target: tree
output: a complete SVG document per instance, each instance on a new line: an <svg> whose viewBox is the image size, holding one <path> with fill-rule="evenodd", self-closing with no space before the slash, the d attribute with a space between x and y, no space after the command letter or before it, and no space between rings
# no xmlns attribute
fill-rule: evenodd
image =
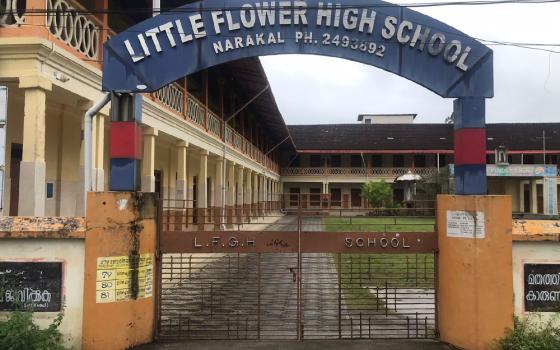
<svg viewBox="0 0 560 350"><path fill-rule="evenodd" d="M382 180L381 182L376 182L370 181L362 185L362 196L367 199L367 200L373 208L387 206L385 205L390 204L390 200L392 195L392 189L391 185Z"/></svg>

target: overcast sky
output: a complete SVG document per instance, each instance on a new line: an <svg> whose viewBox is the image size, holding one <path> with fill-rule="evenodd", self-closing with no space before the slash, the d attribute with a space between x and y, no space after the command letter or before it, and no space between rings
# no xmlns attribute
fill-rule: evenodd
<svg viewBox="0 0 560 350"><path fill-rule="evenodd" d="M396 113L418 113L417 123L441 123L452 111L452 100L443 98L416 84L398 76L374 67L341 59L318 56L298 55L280 55L261 58L277 102L287 124L355 123L359 114ZM560 122L560 54L503 46L490 46L494 51L495 97L487 101L487 122ZM474 37L500 41L517 42L535 42L560 44L560 3L547 4L519 4L472 6L453 6L415 9L450 25ZM417 1L398 1L399 4L421 2ZM560 45L550 49L560 52Z"/></svg>

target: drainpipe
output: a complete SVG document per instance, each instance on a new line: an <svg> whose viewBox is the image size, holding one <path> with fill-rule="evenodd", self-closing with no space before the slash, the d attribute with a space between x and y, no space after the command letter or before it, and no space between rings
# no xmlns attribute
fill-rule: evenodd
<svg viewBox="0 0 560 350"><path fill-rule="evenodd" d="M5 167L5 149L6 135L7 113L7 104L8 90L6 86L0 86L0 216L3 216L3 201L4 189Z"/></svg>
<svg viewBox="0 0 560 350"><path fill-rule="evenodd" d="M92 185L92 119L111 99L111 93L106 93L101 100L100 100L93 106L85 112L84 119L84 189L84 210L88 209L87 208L87 192L93 190Z"/></svg>

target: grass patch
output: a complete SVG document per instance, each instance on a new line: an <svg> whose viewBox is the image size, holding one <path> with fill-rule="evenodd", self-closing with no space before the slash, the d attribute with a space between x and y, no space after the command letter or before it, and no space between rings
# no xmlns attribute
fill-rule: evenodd
<svg viewBox="0 0 560 350"><path fill-rule="evenodd" d="M368 310L385 311L388 297L394 292L394 288L434 288L434 254L340 254L340 264L338 254L334 254L333 258L341 275L341 285L346 305L350 310ZM326 217L323 222L327 231L338 232L434 232L435 218L431 217ZM370 293L368 288L376 287L380 295Z"/></svg>

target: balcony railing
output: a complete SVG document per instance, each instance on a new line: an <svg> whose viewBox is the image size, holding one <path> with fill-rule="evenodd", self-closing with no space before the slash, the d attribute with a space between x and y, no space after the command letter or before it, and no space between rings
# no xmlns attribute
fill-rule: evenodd
<svg viewBox="0 0 560 350"><path fill-rule="evenodd" d="M410 171L424 177L429 177L437 175L437 168L377 168L347 167L292 167L288 168L281 168L281 176L322 176L335 177L339 176L356 177L395 177L406 174Z"/></svg>
<svg viewBox="0 0 560 350"><path fill-rule="evenodd" d="M263 165L275 173L279 173L279 168L277 164L230 126L226 126L225 131L225 138L222 137L223 127L223 122L221 118L213 112L205 107L205 105L185 90L184 88L177 84L170 84L151 94L153 100L159 103L185 120L189 121L209 134L225 141L230 146L236 150Z"/></svg>
<svg viewBox="0 0 560 350"><path fill-rule="evenodd" d="M8 28L5 33L0 34L0 36L8 36L12 35L19 36L34 35L53 41L63 47L68 47L70 52L74 52L78 57L85 60L94 65L100 66L102 45L106 40L111 31L105 28L101 20L87 11L79 2L72 0L44 0L42 9L36 2L21 0L0 0L0 28ZM27 13L32 6L34 11L43 9L46 13Z"/></svg>
<svg viewBox="0 0 560 350"><path fill-rule="evenodd" d="M99 59L100 37L100 31L104 25L94 16L81 14L76 10L85 10L78 2L68 0L47 0L47 9L46 24L50 33L90 59Z"/></svg>
<svg viewBox="0 0 560 350"><path fill-rule="evenodd" d="M0 0L0 26L8 27L9 26L17 26L21 25L25 23L25 0Z"/></svg>

